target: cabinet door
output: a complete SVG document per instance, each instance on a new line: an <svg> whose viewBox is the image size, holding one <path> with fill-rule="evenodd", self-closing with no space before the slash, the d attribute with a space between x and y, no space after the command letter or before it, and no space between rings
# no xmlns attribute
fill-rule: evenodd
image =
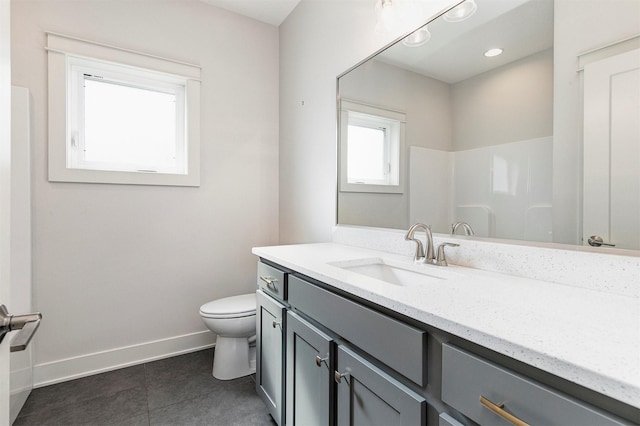
<svg viewBox="0 0 640 426"><path fill-rule="evenodd" d="M284 364L284 336L286 312L285 306L258 289L257 293L256 338L256 391L266 405L270 413L278 425L283 424L284 404L284 384L283 380Z"/></svg>
<svg viewBox="0 0 640 426"><path fill-rule="evenodd" d="M330 366L330 355L332 338L289 310L287 314L287 323L286 402L286 422L287 426L300 425L328 425L330 417L330 396L332 373Z"/></svg>
<svg viewBox="0 0 640 426"><path fill-rule="evenodd" d="M337 424L342 425L426 425L426 402L424 398L390 376L345 346L339 345L337 352L335 379L337 386Z"/></svg>

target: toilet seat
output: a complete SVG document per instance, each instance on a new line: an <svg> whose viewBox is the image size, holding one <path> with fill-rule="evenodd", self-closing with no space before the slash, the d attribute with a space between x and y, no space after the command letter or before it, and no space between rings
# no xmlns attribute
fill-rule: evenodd
<svg viewBox="0 0 640 426"><path fill-rule="evenodd" d="M255 293L249 293L251 294L246 294L219 299L207 303L201 306L200 311L201 316L207 318L218 318L222 319L227 318L238 318L256 315L256 300Z"/></svg>

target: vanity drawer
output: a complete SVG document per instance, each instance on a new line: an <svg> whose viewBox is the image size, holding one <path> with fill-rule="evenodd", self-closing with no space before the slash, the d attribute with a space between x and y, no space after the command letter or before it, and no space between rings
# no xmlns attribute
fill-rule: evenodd
<svg viewBox="0 0 640 426"><path fill-rule="evenodd" d="M287 300L287 274L283 271L259 261L257 271L257 285L266 293L280 300L285 301Z"/></svg>
<svg viewBox="0 0 640 426"><path fill-rule="evenodd" d="M426 379L426 332L321 288L297 277L289 276L289 304L299 310L404 376L422 386Z"/></svg>
<svg viewBox="0 0 640 426"><path fill-rule="evenodd" d="M551 389L533 380L449 344L443 344L442 363L442 400L481 425L507 425L512 424L505 420L481 403L481 397L485 398L485 404L503 404L505 411L531 425L544 424L573 425L616 425L627 424L622 420L606 414L597 409L560 392Z"/></svg>

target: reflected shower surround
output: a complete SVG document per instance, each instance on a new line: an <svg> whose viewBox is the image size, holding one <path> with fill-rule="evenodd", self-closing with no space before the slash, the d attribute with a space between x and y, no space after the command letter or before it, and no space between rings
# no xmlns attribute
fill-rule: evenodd
<svg viewBox="0 0 640 426"><path fill-rule="evenodd" d="M453 222L462 221L469 223L479 237L503 238L545 242L552 242L552 190L551 177L553 137L535 139L454 152L449 152L414 146L410 147L410 186L426 187L432 180L432 171L441 169L439 185L431 185L428 192L412 193L410 205L410 223L425 221L433 224L433 232L448 233ZM449 176L443 176L448 170Z"/></svg>

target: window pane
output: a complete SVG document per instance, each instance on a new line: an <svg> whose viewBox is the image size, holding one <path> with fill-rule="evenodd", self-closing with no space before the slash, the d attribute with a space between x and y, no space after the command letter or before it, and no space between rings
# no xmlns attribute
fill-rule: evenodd
<svg viewBox="0 0 640 426"><path fill-rule="evenodd" d="M347 139L348 156L347 173L347 181L351 183L366 182L384 180L386 172L385 155L385 134L384 129L349 125Z"/></svg>
<svg viewBox="0 0 640 426"><path fill-rule="evenodd" d="M135 168L155 170L171 169L175 167L176 155L176 95L127 86L107 81L99 81L85 78L84 143L84 160L88 162L110 163L114 165L131 166Z"/></svg>

